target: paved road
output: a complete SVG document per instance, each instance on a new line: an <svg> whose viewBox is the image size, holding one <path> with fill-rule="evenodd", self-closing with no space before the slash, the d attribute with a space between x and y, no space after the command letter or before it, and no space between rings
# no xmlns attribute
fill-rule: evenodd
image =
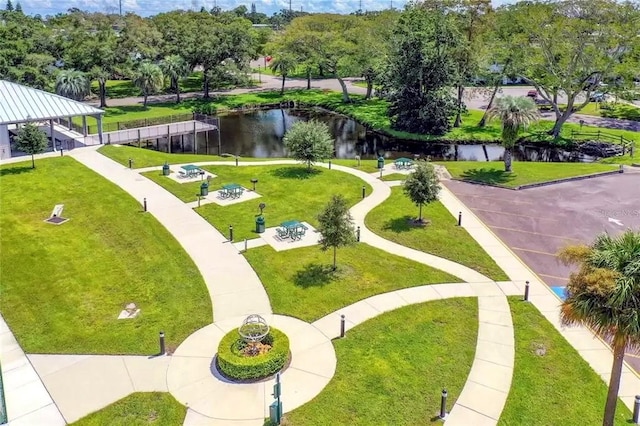
<svg viewBox="0 0 640 426"><path fill-rule="evenodd" d="M455 181L445 181L445 185L469 208L550 287L565 287L572 269L558 262L556 254L563 246L592 242L596 235L605 232L611 235L616 235L629 228L640 229L640 171L628 168L629 172L584 180L517 191L471 184ZM640 358L637 351L627 357L627 361L640 373Z"/></svg>

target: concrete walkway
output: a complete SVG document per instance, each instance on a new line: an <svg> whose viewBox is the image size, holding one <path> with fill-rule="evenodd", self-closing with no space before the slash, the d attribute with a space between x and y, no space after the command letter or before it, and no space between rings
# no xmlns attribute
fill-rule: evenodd
<svg viewBox="0 0 640 426"><path fill-rule="evenodd" d="M192 209L161 187L140 175L137 171L129 169L88 147L71 153L72 157L117 185L135 198L141 201L146 198L149 212L172 234L190 256L198 268L206 283L214 310L212 317L217 321L254 313L263 314L272 313L267 294L258 277L244 257L240 256L234 246L228 243L226 238Z"/></svg>

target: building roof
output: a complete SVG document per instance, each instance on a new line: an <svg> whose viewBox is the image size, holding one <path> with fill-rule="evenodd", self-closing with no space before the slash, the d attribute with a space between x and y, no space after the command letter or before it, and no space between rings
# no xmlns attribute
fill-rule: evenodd
<svg viewBox="0 0 640 426"><path fill-rule="evenodd" d="M61 96L0 79L0 124L9 124L68 117L104 114L104 111L90 106L81 102L75 101Z"/></svg>

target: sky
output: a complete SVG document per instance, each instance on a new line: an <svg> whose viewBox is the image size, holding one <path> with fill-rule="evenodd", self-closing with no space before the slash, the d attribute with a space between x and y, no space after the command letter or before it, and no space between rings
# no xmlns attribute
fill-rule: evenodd
<svg viewBox="0 0 640 426"><path fill-rule="evenodd" d="M95 12L108 12L117 13L121 1L123 13L133 12L143 16L147 16L170 10L181 9L199 10L203 6L208 10L216 5L224 10L232 9L243 4L249 9L252 2L256 4L257 11L271 16L275 12L283 8L288 9L290 1L292 10L302 10L308 12L352 13L362 7L363 10L381 10L391 7L402 8L408 0L253 0L244 1L240 0L20 0L23 11L28 14L52 15L75 7L83 10ZM3 7L6 0L0 0ZM13 0L14 6L17 0Z"/></svg>

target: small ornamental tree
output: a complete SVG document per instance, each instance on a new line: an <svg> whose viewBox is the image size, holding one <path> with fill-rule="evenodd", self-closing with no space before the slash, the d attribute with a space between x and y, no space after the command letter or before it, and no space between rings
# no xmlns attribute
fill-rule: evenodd
<svg viewBox="0 0 640 426"><path fill-rule="evenodd" d="M306 122L302 121L294 123L286 133L283 139L285 147L289 152L291 157L308 165L309 171L314 163L332 157L334 148L334 142L327 125L321 122L314 120Z"/></svg>
<svg viewBox="0 0 640 426"><path fill-rule="evenodd" d="M334 195L324 209L318 216L319 225L318 230L321 234L321 238L319 242L323 251L333 248L333 270L337 269L336 258L336 252L338 247L343 247L355 243L355 235L353 222L346 199L341 195Z"/></svg>
<svg viewBox="0 0 640 426"><path fill-rule="evenodd" d="M48 139L45 133L40 130L37 126L31 123L27 123L19 130L15 139L16 143L15 148L32 156L32 168L35 168L35 164L34 155L45 152L48 146Z"/></svg>
<svg viewBox="0 0 640 426"><path fill-rule="evenodd" d="M418 222L422 223L422 206L437 200L440 189L439 181L432 164L424 162L420 162L416 165L414 173L409 174L404 184L403 190L413 203L419 206L419 215Z"/></svg>

